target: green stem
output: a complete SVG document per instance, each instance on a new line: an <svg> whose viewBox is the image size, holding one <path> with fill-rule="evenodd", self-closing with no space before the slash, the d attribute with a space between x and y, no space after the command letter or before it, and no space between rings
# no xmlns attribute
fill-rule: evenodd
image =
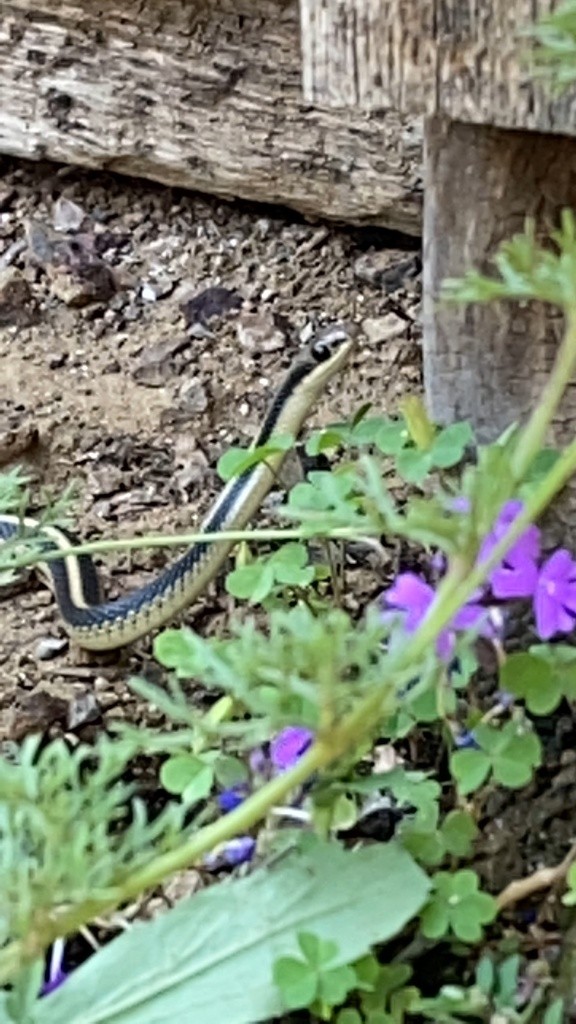
<svg viewBox="0 0 576 1024"><path fill-rule="evenodd" d="M56 550L40 551L32 551L7 560L3 569L16 570L44 562L65 558L69 556L91 555L151 548L167 548L189 546L197 543L274 541L299 540L321 535L331 539L355 539L369 532L369 528L341 527L325 530L319 525L317 533L312 534L309 528L263 529L219 531L206 533L194 533L171 536L150 534L143 537L136 537L88 542ZM374 527L374 537L378 533Z"/></svg>
<svg viewBox="0 0 576 1024"><path fill-rule="evenodd" d="M513 458L513 473L516 481L523 479L537 453L544 445L549 426L558 408L567 384L571 379L576 368L576 308L568 307L566 311L566 328L552 369L544 387L538 404L534 409L520 437Z"/></svg>

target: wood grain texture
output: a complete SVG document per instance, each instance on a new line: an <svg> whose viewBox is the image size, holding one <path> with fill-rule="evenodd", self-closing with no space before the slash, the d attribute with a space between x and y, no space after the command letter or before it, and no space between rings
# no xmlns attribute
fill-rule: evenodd
<svg viewBox="0 0 576 1024"><path fill-rule="evenodd" d="M302 102L298 0L219 0L217 6L195 0L4 0L0 20L0 152L31 158L47 157L74 164L104 168L213 194L289 206L308 216L379 225L417 235L421 220L421 132L416 124L393 113L366 114L313 108Z"/></svg>
<svg viewBox="0 0 576 1024"><path fill-rule="evenodd" d="M304 93L309 101L373 110L391 107L409 114L445 114L459 121L576 135L576 89L551 103L548 91L532 84L529 66L525 60L529 44L521 32L557 6L557 0L425 0L301 0Z"/></svg>
<svg viewBox="0 0 576 1024"><path fill-rule="evenodd" d="M514 421L523 420L536 403L553 362L563 326L560 310L540 303L497 303L467 306L438 304L442 280L460 276L466 268L474 266L488 273L494 271L490 259L501 241L522 230L526 215L534 217L543 236L557 225L562 207L576 207L576 141L568 138L464 125L438 118L427 121L425 143L424 281L424 369L428 406L433 418L442 424L462 419L471 420L481 441L491 441ZM576 433L576 382L571 382L549 440L559 445L573 440ZM559 536L576 542L576 482L564 503L555 512Z"/></svg>

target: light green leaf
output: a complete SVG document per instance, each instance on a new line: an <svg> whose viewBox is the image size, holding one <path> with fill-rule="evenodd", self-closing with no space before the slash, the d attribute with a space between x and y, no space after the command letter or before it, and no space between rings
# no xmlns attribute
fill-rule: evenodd
<svg viewBox="0 0 576 1024"><path fill-rule="evenodd" d="M160 772L160 780L163 787L170 793L177 794L181 794L189 783L203 766L203 762L195 756L186 754L180 754L171 757L162 764Z"/></svg>
<svg viewBox="0 0 576 1024"><path fill-rule="evenodd" d="M450 770L457 784L460 793L465 795L479 788L488 776L491 765L489 759L483 751L472 749L454 751L450 760Z"/></svg>
<svg viewBox="0 0 576 1024"><path fill-rule="evenodd" d="M331 1006L335 1006L342 1003L350 991L355 987L356 977L353 969L348 966L345 965L328 971L322 971L319 978L319 997L321 1001L326 1003Z"/></svg>
<svg viewBox="0 0 576 1024"><path fill-rule="evenodd" d="M473 432L469 422L459 422L444 428L436 437L430 451L432 465L442 468L448 468L455 465L461 461L466 447L473 439Z"/></svg>
<svg viewBox="0 0 576 1024"><path fill-rule="evenodd" d="M281 994L283 1003L287 1009L292 1010L303 1008L310 1005L317 994L318 978L315 969L308 963L299 959L288 957L281 957L275 962L273 970L273 978Z"/></svg>
<svg viewBox="0 0 576 1024"><path fill-rule="evenodd" d="M423 452L414 448L406 448L399 453L396 459L396 467L399 474L403 477L406 482L416 484L421 484L429 472L431 467L431 458L429 452Z"/></svg>
<svg viewBox="0 0 576 1024"><path fill-rule="evenodd" d="M162 632L154 641L154 654L159 663L167 668L176 670L180 677L190 678L199 670L199 663L197 655L197 647L192 631L185 629L169 629Z"/></svg>
<svg viewBox="0 0 576 1024"><path fill-rule="evenodd" d="M554 676L552 665L548 662L532 653L520 652L509 656L502 666L500 672L500 682L501 688L525 700L528 708L533 714L544 715L549 713L560 703L562 692L559 678Z"/></svg>
<svg viewBox="0 0 576 1024"><path fill-rule="evenodd" d="M272 455L289 450L294 444L294 439L287 435L279 435L269 439L265 445L255 448L246 449L238 448L231 448L222 455L217 464L217 471L222 480L227 480L240 475L258 463L263 462Z"/></svg>
<svg viewBox="0 0 576 1024"><path fill-rule="evenodd" d="M314 842L309 848L249 877L197 893L154 921L137 925L107 945L72 974L64 986L39 1003L35 1024L169 1024L182 1020L200 1021L204 1024L244 1024L272 1018L282 1013L281 997L273 981L273 964L279 957L298 956L296 934L306 929L327 940L338 937L337 967L362 956L374 943L388 941L421 909L431 884L409 855L393 842L347 853L333 844Z"/></svg>
<svg viewBox="0 0 576 1024"><path fill-rule="evenodd" d="M225 582L226 591L238 599L248 600L253 604L259 603L267 597L274 585L274 569L269 562L256 561L244 566L238 567L227 574Z"/></svg>
<svg viewBox="0 0 576 1024"><path fill-rule="evenodd" d="M441 832L447 851L454 856L465 857L470 854L473 842L478 833L478 829L470 813L457 809L448 813L442 824Z"/></svg>

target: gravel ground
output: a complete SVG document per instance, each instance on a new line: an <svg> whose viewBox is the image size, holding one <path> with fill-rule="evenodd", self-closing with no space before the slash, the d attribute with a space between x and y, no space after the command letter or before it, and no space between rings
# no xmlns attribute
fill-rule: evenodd
<svg viewBox="0 0 576 1024"><path fill-rule="evenodd" d="M22 465L31 476L35 507L42 506L44 488L58 496L71 480L78 486L72 517L75 532L82 538L113 538L153 531L181 531L197 525L219 488L215 463L228 446L251 441L275 385L317 326L346 318L361 324L363 336L353 362L310 418L313 426L352 414L367 401L392 414L401 395L421 389L418 254L385 232L340 230L305 223L282 210L241 206L118 178L51 165L28 165L5 159L0 166L0 468ZM70 727L92 714L131 716L138 713L123 681L133 670L152 672L150 637L126 651L89 659L67 644L51 594L34 576L0 599L0 738L17 738L34 729ZM167 557L158 551L108 558L102 572L106 593L114 597L150 579ZM207 633L222 627L231 605L219 586L183 617Z"/></svg>

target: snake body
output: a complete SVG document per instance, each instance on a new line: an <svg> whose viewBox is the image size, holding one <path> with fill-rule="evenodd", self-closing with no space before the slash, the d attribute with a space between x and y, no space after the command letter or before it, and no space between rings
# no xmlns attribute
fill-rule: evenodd
<svg viewBox="0 0 576 1024"><path fill-rule="evenodd" d="M80 647L91 650L112 650L126 645L166 623L198 597L220 569L235 544L229 540L199 542L147 584L115 600L103 601L96 567L90 557L70 555L44 562L39 568L51 585L67 632ZM333 326L318 335L305 354L294 363L273 398L252 447L262 447L274 435L298 435L312 407L330 379L344 366L354 345L355 331L343 326ZM273 484L286 452L275 452L260 462L228 481L202 523L200 532L209 533L243 529L256 512ZM47 550L68 550L74 539L60 527L44 525L39 528L35 520L0 514L0 541L13 539L23 530L40 530Z"/></svg>

